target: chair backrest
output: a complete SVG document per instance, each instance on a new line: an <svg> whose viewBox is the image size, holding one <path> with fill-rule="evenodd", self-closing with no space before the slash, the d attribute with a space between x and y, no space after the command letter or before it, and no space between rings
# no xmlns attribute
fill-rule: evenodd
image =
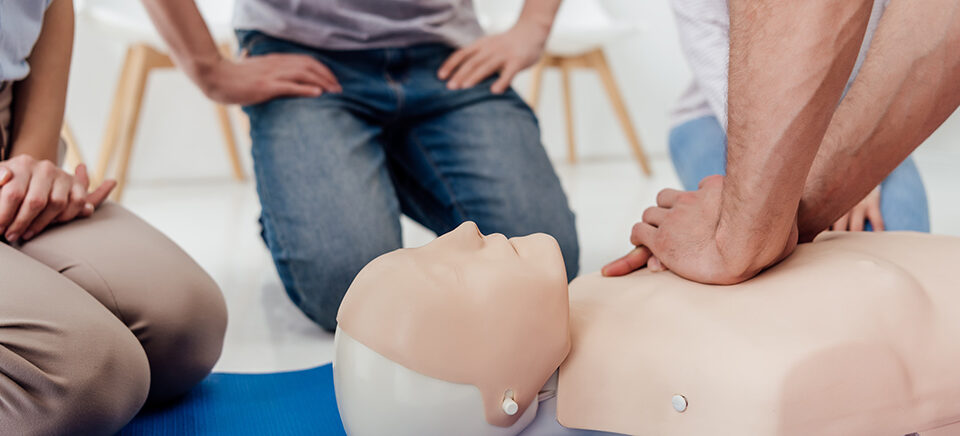
<svg viewBox="0 0 960 436"><path fill-rule="evenodd" d="M554 32L563 32L568 29L603 29L615 24L615 22L600 0L563 0L554 25ZM474 5L481 23L486 31L491 33L505 31L514 24L519 17L523 4L523 0L474 0Z"/></svg>

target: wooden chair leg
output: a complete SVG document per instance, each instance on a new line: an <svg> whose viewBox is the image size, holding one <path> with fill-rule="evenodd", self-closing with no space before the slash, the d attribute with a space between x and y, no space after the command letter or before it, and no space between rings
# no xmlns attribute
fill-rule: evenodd
<svg viewBox="0 0 960 436"><path fill-rule="evenodd" d="M565 115L566 128L568 147L568 162L572 164L577 162L577 158L575 144L575 137L571 88L570 83L570 78L571 66L564 61L560 66Z"/></svg>
<svg viewBox="0 0 960 436"><path fill-rule="evenodd" d="M116 146L122 129L123 117L128 110L129 101L132 94L131 81L136 59L134 47L129 47L126 53L122 68L118 78L109 117L108 118L97 160L97 165L93 172L92 186L97 186L105 179L116 150Z"/></svg>
<svg viewBox="0 0 960 436"><path fill-rule="evenodd" d="M534 112L537 112L539 103L540 102L542 82L545 67L548 61L544 58L536 64L532 70L532 73L530 87L530 93L528 97L528 104Z"/></svg>
<svg viewBox="0 0 960 436"><path fill-rule="evenodd" d="M634 128L613 75L601 48L589 54L593 68L598 72L618 119L632 149L634 155L646 175L650 175L651 171L648 160L638 136Z"/></svg>
<svg viewBox="0 0 960 436"><path fill-rule="evenodd" d="M241 160L239 153L238 147L231 120L227 107L216 103L215 107L220 127L223 135L227 153L231 164L234 178L238 181L244 181L245 175Z"/></svg>
<svg viewBox="0 0 960 436"><path fill-rule="evenodd" d="M73 171L76 167L84 162L81 152L77 144L76 138L70 126L67 122L64 122L61 131L61 136L66 146L65 163L67 168Z"/></svg>
<svg viewBox="0 0 960 436"><path fill-rule="evenodd" d="M124 109L123 114L116 175L117 185L110 197L115 201L121 201L126 184L130 161L148 76L153 68L163 66L162 60L155 57L160 54L153 49L145 45L135 45L133 49L133 58L130 79L130 89L129 102Z"/></svg>

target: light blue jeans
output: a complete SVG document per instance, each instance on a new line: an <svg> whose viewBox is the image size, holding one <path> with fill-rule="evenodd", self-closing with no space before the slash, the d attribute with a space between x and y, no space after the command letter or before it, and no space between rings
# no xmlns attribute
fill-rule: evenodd
<svg viewBox="0 0 960 436"><path fill-rule="evenodd" d="M670 154L675 168L685 190L695 190L700 181L705 177L717 174L725 175L726 155L726 133L715 117L707 116L683 123L672 130L669 139ZM928 204L924 186L918 170L910 156L882 182L880 189L881 199L881 212L886 230L905 230L925 232L930 231Z"/></svg>
<svg viewBox="0 0 960 436"><path fill-rule="evenodd" d="M339 80L344 92L312 98L279 98L244 108L250 119L256 182L262 208L262 233L289 297L306 315L326 329L334 330L339 303L356 274L373 258L402 246L400 217L403 213L440 235L467 220L475 221L483 233L502 233L509 237L544 232L559 240L569 279L577 275L579 250L574 219L561 185L541 144L537 120L531 110L513 90L497 96L488 91L494 77L470 89L451 91L437 77L437 70L454 49L444 45L350 51L319 50L251 31L238 33L241 45L252 57L284 52L310 56L325 64Z"/></svg>

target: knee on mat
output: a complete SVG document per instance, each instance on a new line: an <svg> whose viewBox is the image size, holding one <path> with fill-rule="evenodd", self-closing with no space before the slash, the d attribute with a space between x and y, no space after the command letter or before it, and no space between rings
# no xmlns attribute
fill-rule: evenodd
<svg viewBox="0 0 960 436"><path fill-rule="evenodd" d="M37 435L68 434L114 434L135 415L146 401L150 383L150 373L146 356L138 341L130 331L108 313L104 312L100 318L89 317L64 325L63 345L57 358L70 366L63 374L42 374L46 380L39 381L39 389L32 395L35 405L13 419L0 419L0 434Z"/></svg>
<svg viewBox="0 0 960 436"><path fill-rule="evenodd" d="M208 375L219 358L222 350L227 321L226 305L220 289L207 274L198 267L192 273L180 273L177 278L159 287L163 292L150 302L143 317L145 329L142 334L138 332L149 360L152 380L148 402L155 404L165 402L185 394ZM137 331L136 325L131 325L132 330Z"/></svg>

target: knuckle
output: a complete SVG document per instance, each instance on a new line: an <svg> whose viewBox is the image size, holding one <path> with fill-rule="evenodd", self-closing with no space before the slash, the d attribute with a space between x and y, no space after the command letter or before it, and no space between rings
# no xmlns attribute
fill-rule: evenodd
<svg viewBox="0 0 960 436"><path fill-rule="evenodd" d="M46 206L47 202L47 198L41 197L31 196L25 200L26 206L30 209L40 209Z"/></svg>
<svg viewBox="0 0 960 436"><path fill-rule="evenodd" d="M649 222L650 219L655 212L654 212L656 208L654 207L650 207L646 209L645 209L643 213L642 214L642 220L645 222Z"/></svg>
<svg viewBox="0 0 960 436"><path fill-rule="evenodd" d="M66 207L69 203L67 198L61 197L52 197L49 201L48 206L58 209L62 209Z"/></svg>
<svg viewBox="0 0 960 436"><path fill-rule="evenodd" d="M4 201L9 202L20 203L23 199L25 194L23 190L18 187L11 187L11 189L5 189L0 196Z"/></svg>

